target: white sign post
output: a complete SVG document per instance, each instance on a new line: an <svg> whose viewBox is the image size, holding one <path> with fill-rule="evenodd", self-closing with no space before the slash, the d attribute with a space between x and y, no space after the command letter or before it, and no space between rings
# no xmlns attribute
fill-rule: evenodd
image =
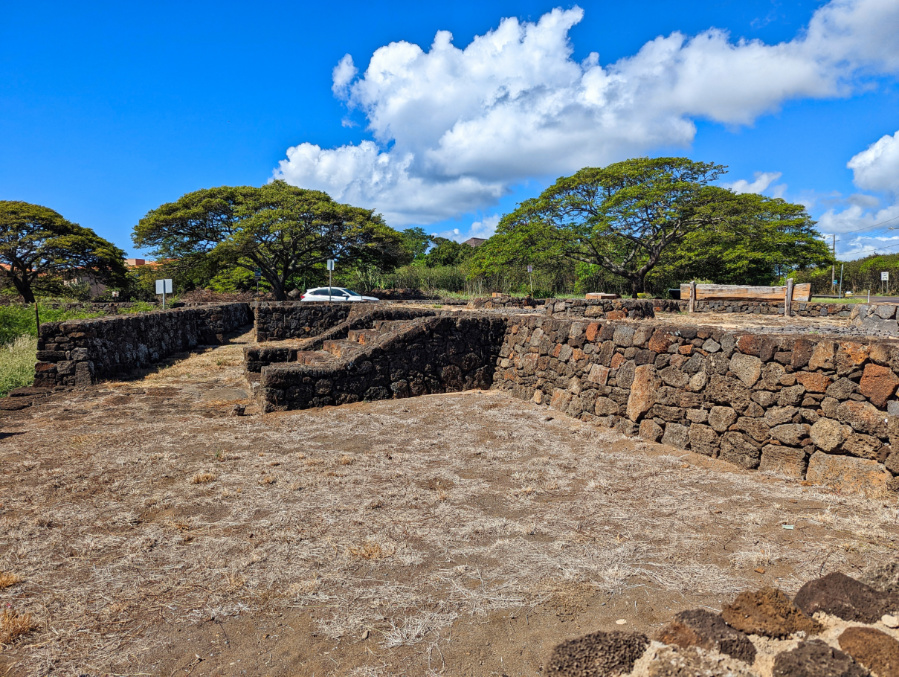
<svg viewBox="0 0 899 677"><path fill-rule="evenodd" d="M334 267L335 263L334 259L327 259L327 268L329 272L329 303L331 300L332 272L334 271Z"/></svg>
<svg viewBox="0 0 899 677"><path fill-rule="evenodd" d="M155 290L157 295L162 294L162 309L165 310L165 297L166 293L171 294L173 290L172 279L160 279L155 281Z"/></svg>

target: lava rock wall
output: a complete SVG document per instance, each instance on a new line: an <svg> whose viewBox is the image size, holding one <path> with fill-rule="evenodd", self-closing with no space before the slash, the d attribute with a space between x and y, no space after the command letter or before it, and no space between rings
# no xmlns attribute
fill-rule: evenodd
<svg viewBox="0 0 899 677"><path fill-rule="evenodd" d="M87 320L43 323L40 330L34 385L38 387L86 386L105 378L115 377L152 364L171 354L187 350L202 344L221 344L225 342L224 334L251 323L253 318L246 302L186 308L129 315L119 315Z"/></svg>
<svg viewBox="0 0 899 677"><path fill-rule="evenodd" d="M838 488L870 494L899 490L899 406L894 396L899 385L899 344L894 342L737 333L714 328L665 326L656 322L630 323L513 316L500 351L493 387L554 408L579 419L730 462L748 469L770 470Z"/></svg>
<svg viewBox="0 0 899 677"><path fill-rule="evenodd" d="M267 412L279 410L301 409L369 400L412 397L420 395L489 388L506 328L506 318L467 315L425 318L412 321L407 328L359 355L321 366L301 365L272 365L263 367L261 380L263 409Z"/></svg>

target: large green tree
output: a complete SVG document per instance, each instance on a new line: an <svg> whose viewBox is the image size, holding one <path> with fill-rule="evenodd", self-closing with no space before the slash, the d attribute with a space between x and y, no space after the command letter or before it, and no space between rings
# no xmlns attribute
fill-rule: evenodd
<svg viewBox="0 0 899 677"><path fill-rule="evenodd" d="M277 299L284 299L290 282L310 273L330 258L339 258L351 265L392 267L402 260L404 254L401 235L386 225L380 216L370 210L337 203L324 192L301 189L279 180L260 187L223 187L201 190L186 194L176 202L164 204L148 213L135 227L133 238L137 247L154 249L156 256L178 260L182 266L207 265L212 261L217 267L234 266L261 273Z"/></svg>
<svg viewBox="0 0 899 677"><path fill-rule="evenodd" d="M804 206L755 194L744 194L737 197L742 206L738 218L725 220L712 227L698 230L689 235L662 260L657 269L658 273L679 279L705 279L724 284L767 285L790 273L830 265L833 259L830 249L815 229L814 222L807 213Z"/></svg>
<svg viewBox="0 0 899 677"><path fill-rule="evenodd" d="M108 241L100 237L92 230L66 220L58 213L46 207L19 201L0 201L0 274L9 281L26 302L35 302L35 287L42 283L64 279L67 274L90 275L101 281L119 283L125 276L124 252Z"/></svg>
<svg viewBox="0 0 899 677"><path fill-rule="evenodd" d="M503 217L492 240L480 248L474 270L488 270L506 262L535 263L558 257L597 266L628 281L633 294L645 291L647 275L666 260L677 259L679 247L694 234L735 233L764 227L774 231L798 222L811 224L801 207L752 195L741 195L709 184L724 174L725 166L680 158L634 158L601 168L584 168L572 176L560 178L538 197L521 203L515 211Z"/></svg>

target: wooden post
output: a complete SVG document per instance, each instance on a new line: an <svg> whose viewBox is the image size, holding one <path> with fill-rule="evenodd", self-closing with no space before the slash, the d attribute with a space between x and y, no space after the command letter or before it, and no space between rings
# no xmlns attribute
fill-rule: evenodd
<svg viewBox="0 0 899 677"><path fill-rule="evenodd" d="M690 283L689 309L689 313L693 313L695 309L696 289L696 284L695 280Z"/></svg>
<svg viewBox="0 0 899 677"><path fill-rule="evenodd" d="M792 313L792 308L791 307L792 303L793 291L793 279L788 277L785 293L785 306L784 313L786 317L790 317Z"/></svg>
<svg viewBox="0 0 899 677"><path fill-rule="evenodd" d="M34 306L35 315L36 323L36 332L39 339L40 336L40 321L38 303L39 302L35 301Z"/></svg>

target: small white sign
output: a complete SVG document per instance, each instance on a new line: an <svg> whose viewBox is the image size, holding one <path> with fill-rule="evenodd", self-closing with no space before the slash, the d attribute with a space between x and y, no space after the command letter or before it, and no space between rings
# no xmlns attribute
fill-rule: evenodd
<svg viewBox="0 0 899 677"><path fill-rule="evenodd" d="M335 270L334 263L336 262L332 259L328 259L327 262L327 270L331 271Z"/></svg>
<svg viewBox="0 0 899 677"><path fill-rule="evenodd" d="M155 281L155 286L156 294L171 294L173 289L172 283L172 279L162 279Z"/></svg>
<svg viewBox="0 0 899 677"><path fill-rule="evenodd" d="M881 281L888 281L889 279L889 273L887 272L881 272Z"/></svg>
<svg viewBox="0 0 899 677"><path fill-rule="evenodd" d="M532 265L528 265L527 267L527 271L528 273L532 273L533 271L533 267Z"/></svg>

